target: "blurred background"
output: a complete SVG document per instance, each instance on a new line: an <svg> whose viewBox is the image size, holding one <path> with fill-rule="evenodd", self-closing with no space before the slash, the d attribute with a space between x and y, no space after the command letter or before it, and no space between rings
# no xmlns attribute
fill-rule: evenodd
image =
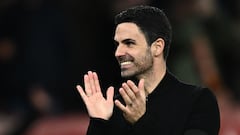
<svg viewBox="0 0 240 135"><path fill-rule="evenodd" d="M182 80L188 83L209 87L215 94L219 103L221 115L221 126L220 135L240 135L240 49L240 0L107 0L103 1L77 0L0 0L0 120L0 135L85 135L89 120L84 105L75 87L78 84L83 84L83 76L89 69L98 72L104 91L110 85L117 86L121 79L118 65L114 57L113 30L113 23L114 15L120 11L134 5L150 5L158 7L166 13L172 23L173 29L173 40L167 63L170 70Z"/></svg>

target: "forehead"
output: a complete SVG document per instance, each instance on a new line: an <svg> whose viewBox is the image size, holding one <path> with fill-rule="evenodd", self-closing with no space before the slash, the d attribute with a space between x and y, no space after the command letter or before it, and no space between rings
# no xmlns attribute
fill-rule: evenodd
<svg viewBox="0 0 240 135"><path fill-rule="evenodd" d="M115 34L114 38L117 42L118 41L128 38L133 39L140 38L144 38L144 36L142 32L140 30L138 26L134 23L126 22L127 23L122 23L117 25L115 32Z"/></svg>

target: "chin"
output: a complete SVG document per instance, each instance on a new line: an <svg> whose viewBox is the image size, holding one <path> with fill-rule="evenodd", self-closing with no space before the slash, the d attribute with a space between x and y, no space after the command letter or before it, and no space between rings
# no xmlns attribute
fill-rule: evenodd
<svg viewBox="0 0 240 135"><path fill-rule="evenodd" d="M126 71L122 71L121 74L122 78L133 78L135 75L136 74Z"/></svg>

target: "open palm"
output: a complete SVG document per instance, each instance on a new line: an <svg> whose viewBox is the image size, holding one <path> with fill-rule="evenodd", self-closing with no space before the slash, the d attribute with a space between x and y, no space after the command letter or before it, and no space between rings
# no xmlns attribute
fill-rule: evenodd
<svg viewBox="0 0 240 135"><path fill-rule="evenodd" d="M105 98L102 93L98 78L97 74L94 72L89 71L88 74L84 75L84 80L85 90L79 85L77 85L77 89L81 96L86 106L89 116L95 118L101 118L107 120L110 118L113 112L113 108L114 104L113 101L114 89L113 87L109 87L107 91L107 97Z"/></svg>

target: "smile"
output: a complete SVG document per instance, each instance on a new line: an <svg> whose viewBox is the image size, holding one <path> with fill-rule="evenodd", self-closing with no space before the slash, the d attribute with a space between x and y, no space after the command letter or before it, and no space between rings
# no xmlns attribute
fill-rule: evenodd
<svg viewBox="0 0 240 135"><path fill-rule="evenodd" d="M131 64L133 62L128 61L120 63L121 66L125 66Z"/></svg>

